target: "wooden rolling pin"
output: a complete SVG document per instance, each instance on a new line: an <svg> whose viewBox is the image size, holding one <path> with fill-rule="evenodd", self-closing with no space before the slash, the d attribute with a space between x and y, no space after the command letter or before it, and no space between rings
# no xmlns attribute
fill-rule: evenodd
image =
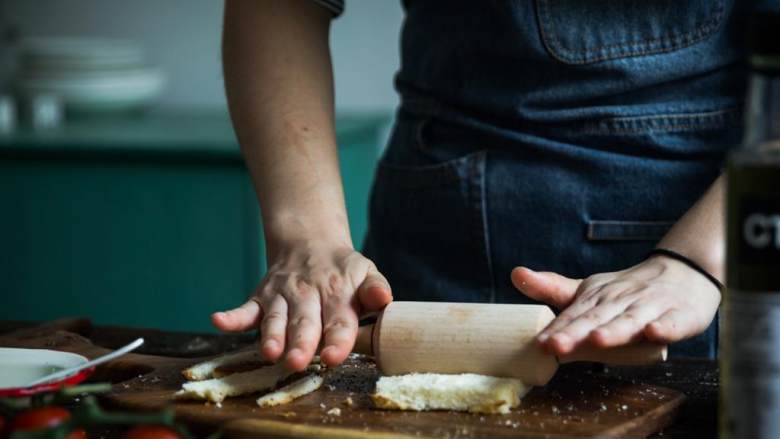
<svg viewBox="0 0 780 439"><path fill-rule="evenodd" d="M381 371L387 375L421 372L452 374L468 372L503 377L517 378L530 385L544 385L552 378L559 364L577 361L588 361L618 365L649 364L666 360L667 346L645 342L617 348L603 349L583 347L568 355L556 357L545 353L538 345L534 337L556 317L549 307L540 305L422 302L392 302L379 316L375 324L361 327L355 347L355 352L373 355Z"/></svg>

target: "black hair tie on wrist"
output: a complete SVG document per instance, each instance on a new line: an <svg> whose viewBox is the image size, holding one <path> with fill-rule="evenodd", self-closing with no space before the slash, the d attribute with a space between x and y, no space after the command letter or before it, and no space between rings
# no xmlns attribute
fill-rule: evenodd
<svg viewBox="0 0 780 439"><path fill-rule="evenodd" d="M648 257L655 255L661 255L669 257L685 264L705 277L717 287L721 292L724 288L724 285L715 277L695 262L687 257L674 251L662 248L656 248L649 253Z"/></svg>

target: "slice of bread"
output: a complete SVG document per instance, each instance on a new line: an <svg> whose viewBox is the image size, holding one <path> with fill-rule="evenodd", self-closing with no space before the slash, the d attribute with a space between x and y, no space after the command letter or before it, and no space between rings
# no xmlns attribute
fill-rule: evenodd
<svg viewBox="0 0 780 439"><path fill-rule="evenodd" d="M273 392L267 394L257 399L257 404L261 407L269 407L289 403L296 399L319 389L325 380L318 374L311 374L293 382Z"/></svg>
<svg viewBox="0 0 780 439"><path fill-rule="evenodd" d="M421 411L426 410L442 410L465 411L477 413L509 413L510 409L519 405L521 397L525 395L530 388L517 379L495 377L473 374L465 374L449 375L445 374L413 373L414 374L381 377L377 383L375 392L372 396L375 405L380 408L388 409Z"/></svg>

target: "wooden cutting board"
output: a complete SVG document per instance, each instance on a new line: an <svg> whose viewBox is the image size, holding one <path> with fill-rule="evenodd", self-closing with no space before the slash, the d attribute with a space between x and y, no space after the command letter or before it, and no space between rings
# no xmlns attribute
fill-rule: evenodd
<svg viewBox="0 0 780 439"><path fill-rule="evenodd" d="M533 389L523 400L520 407L508 415L485 415L449 412L396 412L373 409L369 398L378 374L370 360L352 360L328 372L323 388L290 404L262 409L255 404L256 396L228 399L219 407L201 402L172 401L172 395L184 381L180 371L197 360L131 354L97 369L94 379L115 381L114 390L103 401L120 409L151 410L173 405L179 419L197 427L210 428L223 427L227 437L254 438L371 438L399 439L424 437L473 438L596 438L644 437L658 431L671 423L685 397L678 391L648 384L619 381L606 378L590 365L565 365L547 386ZM55 349L79 353L91 359L107 351L74 332L58 330L57 324L0 335L0 346ZM326 413L337 406L341 413L337 417ZM349 396L352 406L346 402Z"/></svg>

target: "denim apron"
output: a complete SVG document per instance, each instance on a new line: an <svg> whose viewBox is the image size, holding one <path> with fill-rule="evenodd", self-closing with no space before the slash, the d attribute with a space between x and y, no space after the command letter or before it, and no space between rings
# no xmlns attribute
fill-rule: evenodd
<svg viewBox="0 0 780 439"><path fill-rule="evenodd" d="M363 250L389 279L396 300L532 303L510 283L511 268L522 265L575 278L627 268L642 261L667 230L698 199L719 174L727 151L740 143L741 110L745 87L744 56L740 42L745 12L731 0L481 0L412 0L405 2L406 17L402 34L402 65L395 81L401 100L391 140L377 168L370 205L369 230ZM715 356L717 347L717 323L713 323L704 334L670 347L673 355Z"/></svg>

